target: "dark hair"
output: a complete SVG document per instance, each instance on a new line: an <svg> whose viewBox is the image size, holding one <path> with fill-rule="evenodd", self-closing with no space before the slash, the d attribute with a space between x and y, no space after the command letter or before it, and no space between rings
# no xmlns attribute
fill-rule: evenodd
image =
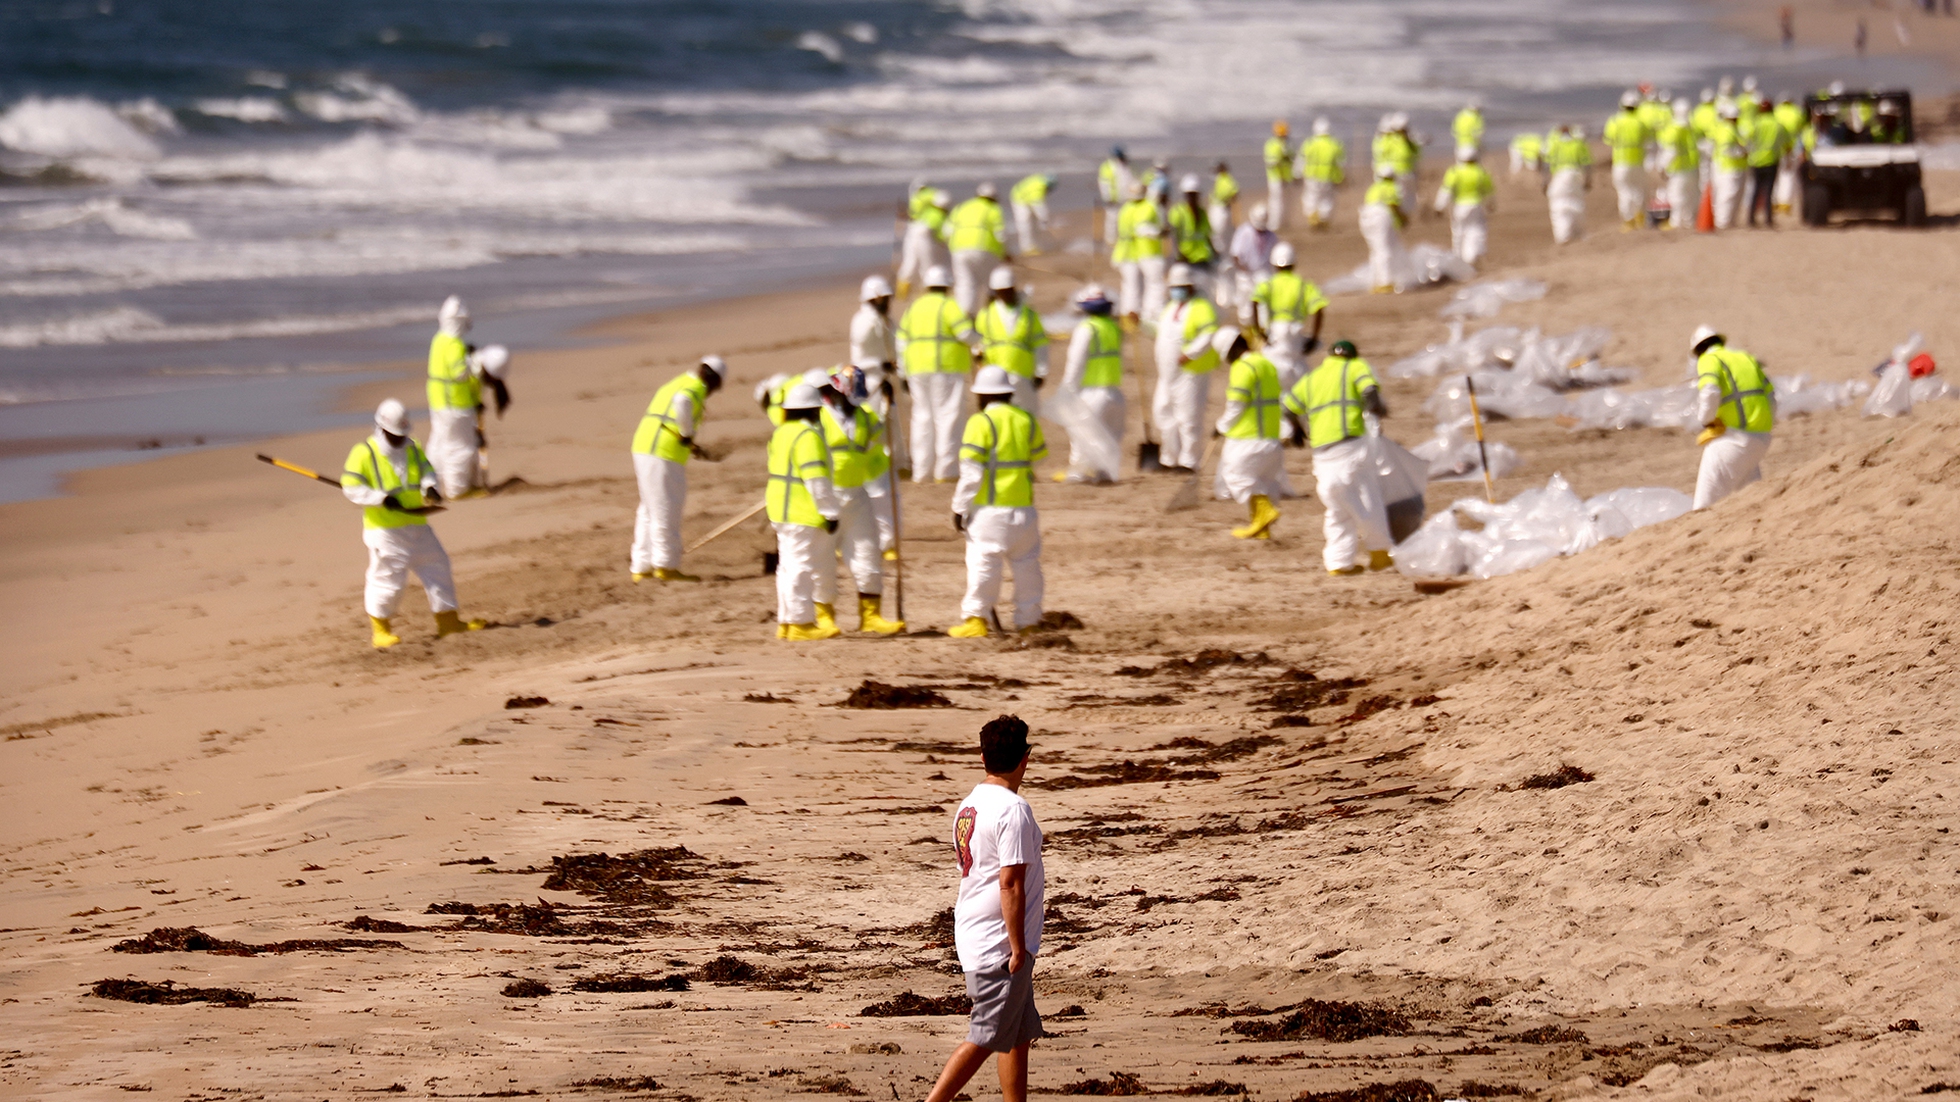
<svg viewBox="0 0 1960 1102"><path fill-rule="evenodd" d="M1029 755L1028 732L1027 724L1017 716L1002 715L985 724L979 735L985 768L989 774L1000 775L1011 773Z"/></svg>

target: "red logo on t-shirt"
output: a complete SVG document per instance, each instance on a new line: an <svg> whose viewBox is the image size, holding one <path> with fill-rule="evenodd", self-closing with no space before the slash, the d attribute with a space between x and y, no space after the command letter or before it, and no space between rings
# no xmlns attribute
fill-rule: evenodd
<svg viewBox="0 0 1960 1102"><path fill-rule="evenodd" d="M969 873L973 863L971 841L977 819L977 809L969 805L961 808L956 817L955 832L956 852L962 879Z"/></svg>

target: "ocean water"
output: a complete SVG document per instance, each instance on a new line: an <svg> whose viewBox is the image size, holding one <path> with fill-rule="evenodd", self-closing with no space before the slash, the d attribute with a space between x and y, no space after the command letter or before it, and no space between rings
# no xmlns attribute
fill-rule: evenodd
<svg viewBox="0 0 1960 1102"><path fill-rule="evenodd" d="M418 356L442 296L468 295L486 338L538 342L570 322L645 305L777 284L793 276L878 266L890 255L893 204L917 176L957 187L1043 168L1062 172L1061 205L1087 204L1092 166L1112 140L1190 168L1229 153L1249 177L1269 120L1328 114L1343 132L1361 135L1383 109L1408 110L1433 135L1467 96L1486 102L1494 129L1604 116L1621 87L1643 80L1690 90L1727 71L1814 84L1832 73L1827 57L1779 54L1710 27L1692 0L347 0L329 4L252 0L10 0L0 6L0 405L95 401L202 388L218 407L238 377L296 378L383 356ZM239 412L243 432L281 430L257 404Z"/></svg>

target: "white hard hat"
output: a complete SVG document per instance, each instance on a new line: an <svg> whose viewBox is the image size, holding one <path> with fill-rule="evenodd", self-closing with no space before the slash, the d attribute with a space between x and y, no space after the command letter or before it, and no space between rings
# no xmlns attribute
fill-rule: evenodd
<svg viewBox="0 0 1960 1102"><path fill-rule="evenodd" d="M1316 136L1325 136L1331 133L1331 121L1325 117L1317 117L1312 124L1312 133Z"/></svg>
<svg viewBox="0 0 1960 1102"><path fill-rule="evenodd" d="M1692 116L1692 105L1685 97L1675 99L1672 104L1673 115L1677 122L1686 123Z"/></svg>
<svg viewBox="0 0 1960 1102"><path fill-rule="evenodd" d="M1008 372L998 365L988 364L976 370L971 387L972 392L976 394L1011 394L1015 389Z"/></svg>
<svg viewBox="0 0 1960 1102"><path fill-rule="evenodd" d="M1397 111L1392 114L1393 125L1395 129L1406 129L1409 125L1410 121L1407 112Z"/></svg>
<svg viewBox="0 0 1960 1102"><path fill-rule="evenodd" d="M1699 102L1704 103L1712 103L1715 98L1715 91L1713 88L1705 87L1700 91Z"/></svg>
<svg viewBox="0 0 1960 1102"><path fill-rule="evenodd" d="M861 284L860 293L861 301L869 301L883 297L889 297L893 295L893 290L888 280L881 275L874 274L864 278Z"/></svg>
<svg viewBox="0 0 1960 1102"><path fill-rule="evenodd" d="M1003 264L994 268L988 279L988 286L991 291L1010 290L1015 287L1015 279L1013 270L1010 266Z"/></svg>
<svg viewBox="0 0 1960 1102"><path fill-rule="evenodd" d="M1474 161L1478 158L1479 152L1477 147L1471 143L1457 146L1456 153L1456 159L1460 162L1469 162Z"/></svg>
<svg viewBox="0 0 1960 1102"><path fill-rule="evenodd" d="M1396 118L1395 114L1391 112L1383 115L1378 124L1378 132L1386 133L1391 131L1395 128L1396 122Z"/></svg>
<svg viewBox="0 0 1960 1102"><path fill-rule="evenodd" d="M1719 118L1726 119L1735 119L1739 118L1739 110L1737 106L1732 100L1719 105L1717 112Z"/></svg>
<svg viewBox="0 0 1960 1102"><path fill-rule="evenodd" d="M944 209L950 206L951 200L951 194L943 189L935 189L930 197L930 201L933 206Z"/></svg>
<svg viewBox="0 0 1960 1102"><path fill-rule="evenodd" d="M504 376L510 357L507 347L502 345L488 345L475 352L475 361L484 374L491 378L501 380Z"/></svg>
<svg viewBox="0 0 1960 1102"><path fill-rule="evenodd" d="M754 398L759 404L764 402L767 396L791 378L786 374L778 373L770 376L757 384L754 391Z"/></svg>
<svg viewBox="0 0 1960 1102"><path fill-rule="evenodd" d="M1188 287L1193 286L1192 270L1188 264L1179 263L1171 266L1168 273L1167 285L1173 287L1183 286Z"/></svg>
<svg viewBox="0 0 1960 1102"><path fill-rule="evenodd" d="M452 295L447 298L439 309L438 319L440 331L459 336L470 328L471 319L467 306L459 296Z"/></svg>
<svg viewBox="0 0 1960 1102"><path fill-rule="evenodd" d="M798 382L787 390L782 402L782 408L786 410L800 410L815 409L821 407L821 398L816 387L807 382Z"/></svg>
<svg viewBox="0 0 1960 1102"><path fill-rule="evenodd" d="M1704 342L1712 338L1721 339L1720 335L1712 325L1702 324L1695 329L1691 338L1691 350L1698 350Z"/></svg>
<svg viewBox="0 0 1960 1102"><path fill-rule="evenodd" d="M396 435L407 435L409 431L409 424L407 412L402 402L393 398L387 398L380 403L375 414L375 424L386 432Z"/></svg>
<svg viewBox="0 0 1960 1102"><path fill-rule="evenodd" d="M1624 108L1632 108L1639 105L1641 97L1637 91L1630 89L1623 92L1620 97L1620 106Z"/></svg>
<svg viewBox="0 0 1960 1102"><path fill-rule="evenodd" d="M1377 179L1391 179L1396 175L1396 171L1393 165L1384 162L1376 165L1374 169L1374 174Z"/></svg>
<svg viewBox="0 0 1960 1102"><path fill-rule="evenodd" d="M1268 210L1264 203L1256 203L1251 208L1249 214L1249 223L1260 228L1265 228Z"/></svg>
<svg viewBox="0 0 1960 1102"><path fill-rule="evenodd" d="M1079 290L1073 299L1078 306L1087 306L1098 302L1105 303L1110 302L1106 289L1099 284L1092 283Z"/></svg>
<svg viewBox="0 0 1960 1102"><path fill-rule="evenodd" d="M942 265L934 265L927 269L923 278L923 285L929 289L936 288L943 289L951 286L951 278L948 269Z"/></svg>
<svg viewBox="0 0 1960 1102"><path fill-rule="evenodd" d="M1183 194L1196 194L1202 191L1198 176L1194 174L1187 174L1180 180L1180 189Z"/></svg>
<svg viewBox="0 0 1960 1102"><path fill-rule="evenodd" d="M1746 91L1755 91L1758 87L1758 82L1756 76L1752 74L1745 76L1742 86Z"/></svg>
<svg viewBox="0 0 1960 1102"><path fill-rule="evenodd" d="M1235 343L1241 339L1241 330L1237 327L1228 325L1219 327L1214 333L1210 341L1212 350L1222 357L1228 356Z"/></svg>
<svg viewBox="0 0 1960 1102"><path fill-rule="evenodd" d="M709 354L704 356L700 362L700 366L708 368L718 379L726 379L728 372L727 364L722 357L716 354Z"/></svg>
<svg viewBox="0 0 1960 1102"><path fill-rule="evenodd" d="M1289 268L1295 263L1295 249L1290 243L1282 241L1274 246L1270 255L1270 263L1277 268Z"/></svg>
<svg viewBox="0 0 1960 1102"><path fill-rule="evenodd" d="M986 181L979 184L975 190L975 195L984 198L995 198L998 193L997 187L995 183L991 181Z"/></svg>
<svg viewBox="0 0 1960 1102"><path fill-rule="evenodd" d="M803 383L816 388L832 385L832 373L830 369L822 368L813 368L805 371L802 375Z"/></svg>

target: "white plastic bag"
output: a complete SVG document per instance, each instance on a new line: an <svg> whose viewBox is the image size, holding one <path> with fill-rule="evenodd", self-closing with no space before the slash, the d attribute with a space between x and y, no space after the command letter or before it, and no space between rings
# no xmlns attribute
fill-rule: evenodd
<svg viewBox="0 0 1960 1102"><path fill-rule="evenodd" d="M1546 285L1539 280L1513 279L1480 281L1460 289L1439 313L1442 318L1495 317L1506 303L1530 301L1543 298L1546 292Z"/></svg>
<svg viewBox="0 0 1960 1102"><path fill-rule="evenodd" d="M1121 471L1120 444L1082 400L1079 393L1066 387L1058 387L1041 402L1040 415L1063 427L1070 443L1080 450L1087 464L1083 466L1071 465L1070 474L1090 479L1099 473L1112 473Z"/></svg>
<svg viewBox="0 0 1960 1102"><path fill-rule="evenodd" d="M1454 510L1442 510L1425 522L1411 535L1392 549L1392 557L1398 571L1403 574L1418 577L1444 577L1465 574L1469 568L1468 549L1464 546Z"/></svg>
<svg viewBox="0 0 1960 1102"><path fill-rule="evenodd" d="M1687 514L1692 509L1692 500L1687 494L1668 488L1656 487L1620 488L1586 500L1587 509L1595 511L1609 509L1619 514L1635 529L1673 519Z"/></svg>
<svg viewBox="0 0 1960 1102"><path fill-rule="evenodd" d="M1397 251L1390 264L1394 288L1399 292L1446 280L1466 281L1475 278L1475 268L1446 249L1430 243L1418 243ZM1371 289L1372 279L1369 263L1364 262L1349 273L1327 281L1322 288L1329 295L1363 292Z"/></svg>
<svg viewBox="0 0 1960 1102"><path fill-rule="evenodd" d="M1913 399L1909 366L1901 362L1890 362L1880 371L1879 381L1863 407L1863 415L1870 416L1899 417L1910 413Z"/></svg>
<svg viewBox="0 0 1960 1102"><path fill-rule="evenodd" d="M1379 432L1378 426L1370 426L1375 430L1367 437L1370 457L1378 475L1392 540L1406 539L1420 527L1424 513L1424 491L1427 481L1428 463Z"/></svg>
<svg viewBox="0 0 1960 1102"><path fill-rule="evenodd" d="M1492 478L1502 478L1516 470L1520 463L1516 450L1502 442L1488 441L1481 451L1474 435L1474 427L1468 416L1437 424L1434 436L1413 448L1410 452L1428 463L1428 480L1433 481L1472 481L1481 479L1483 454L1488 453Z"/></svg>

